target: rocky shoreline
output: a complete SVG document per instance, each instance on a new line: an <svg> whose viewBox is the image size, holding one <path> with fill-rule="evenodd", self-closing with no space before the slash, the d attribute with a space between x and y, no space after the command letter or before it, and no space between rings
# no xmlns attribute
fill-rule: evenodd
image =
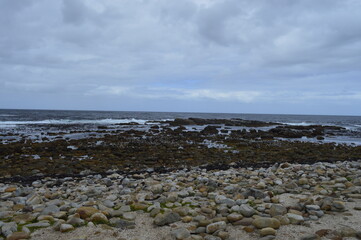
<svg viewBox="0 0 361 240"><path fill-rule="evenodd" d="M148 171L130 174L110 173L106 174L59 178L44 177L30 183L0 183L0 239L14 240L19 239L64 239L76 240L109 239L128 240L183 239L226 240L249 239L361 239L361 160L356 161L318 162L312 164L284 163L270 165L269 167L239 167L235 164L230 164L230 168L222 170L209 169L196 167L168 172Z"/></svg>
<svg viewBox="0 0 361 240"><path fill-rule="evenodd" d="M142 125L133 123L119 125L95 126L96 129L90 130L91 126L75 126L71 125L45 126L36 130L38 135L13 133L9 132L0 136L7 139L0 144L0 182L11 181L29 181L48 176L66 177L101 173L105 175L109 171L124 173L145 171L150 168L161 172L170 170L203 166L208 169L219 169L232 163L239 167L256 166L254 167L267 166L283 162L302 163L349 161L361 159L361 146L357 145L327 142L322 139L335 139L341 136L350 135L361 138L355 133L342 127L314 125L306 126L292 126L274 123L233 119L201 119L192 118L161 122L148 122ZM19 140L10 141L11 136Z"/></svg>

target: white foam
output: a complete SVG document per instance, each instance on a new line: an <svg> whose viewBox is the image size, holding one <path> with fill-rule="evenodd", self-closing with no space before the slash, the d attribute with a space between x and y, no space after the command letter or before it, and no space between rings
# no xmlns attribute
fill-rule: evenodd
<svg viewBox="0 0 361 240"><path fill-rule="evenodd" d="M304 126L317 125L321 125L319 124L313 123L301 122L297 123L291 122L293 123L289 122L278 122L280 123L293 126Z"/></svg>

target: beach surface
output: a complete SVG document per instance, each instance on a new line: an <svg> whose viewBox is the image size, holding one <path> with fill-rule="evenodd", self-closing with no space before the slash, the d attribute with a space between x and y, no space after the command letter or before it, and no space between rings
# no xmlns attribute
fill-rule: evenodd
<svg viewBox="0 0 361 240"><path fill-rule="evenodd" d="M85 239L128 239L133 240L152 239L231 239L357 239L361 238L361 161L330 163L300 164L283 163L264 168L232 168L225 170L210 170L195 168L188 170L178 170L167 173L158 173L150 171L142 174L122 175L110 172L107 176L93 175L77 178L70 177L61 179L47 178L35 181L28 186L12 183L0 184L0 216L3 239L16 239L20 235L25 239Z"/></svg>

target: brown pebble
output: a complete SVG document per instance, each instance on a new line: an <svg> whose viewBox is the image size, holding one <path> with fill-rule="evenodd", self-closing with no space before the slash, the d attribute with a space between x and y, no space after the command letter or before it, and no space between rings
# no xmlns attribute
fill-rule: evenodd
<svg viewBox="0 0 361 240"><path fill-rule="evenodd" d="M254 232L254 227L252 226L247 226L243 228L243 230L249 233Z"/></svg>
<svg viewBox="0 0 361 240"><path fill-rule="evenodd" d="M325 236L333 230L330 229L322 229L317 231L314 233L321 237L324 237Z"/></svg>

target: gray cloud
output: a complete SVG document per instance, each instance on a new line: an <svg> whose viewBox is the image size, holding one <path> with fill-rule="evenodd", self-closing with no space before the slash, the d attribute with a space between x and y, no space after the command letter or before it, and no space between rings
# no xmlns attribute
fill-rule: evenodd
<svg viewBox="0 0 361 240"><path fill-rule="evenodd" d="M73 101L72 108L105 107L109 109L124 110L114 102L107 102L108 98L122 100L128 97L129 105L138 110L172 110L182 102L195 101L193 106L181 111L222 111L277 112L281 111L299 113L323 112L337 114L361 114L356 105L361 103L361 24L361 2L353 0L338 1L334 0L306 1L266 0L257 1L243 0L190 0L180 1L158 0L151 1L133 0L112 1L78 0L37 1L29 0L24 2L5 0L0 2L0 107L28 107L32 102L23 103L18 97L36 93L32 108L69 108L68 101ZM51 92L51 100L43 104ZM315 100L320 105L313 107Z"/></svg>

